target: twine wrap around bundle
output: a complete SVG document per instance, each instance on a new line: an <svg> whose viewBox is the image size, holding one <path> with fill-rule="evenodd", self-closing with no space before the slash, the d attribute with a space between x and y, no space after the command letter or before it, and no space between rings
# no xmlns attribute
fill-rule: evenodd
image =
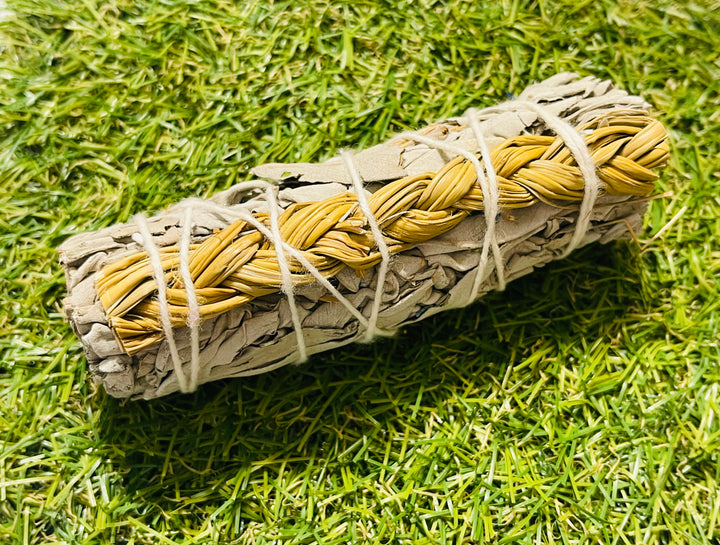
<svg viewBox="0 0 720 545"><path fill-rule="evenodd" d="M518 100L436 124L418 132L398 135L388 143L321 164L262 165L252 172L283 187L262 180L245 182L207 202L189 198L152 221L139 214L132 224L70 239L60 248L70 293L65 309L83 341L94 376L113 395L151 398L178 390L189 392L205 381L254 374L307 359L308 355L356 340L369 340L444 309L467 305L484 293L593 240L610 241L638 228L644 202L669 154L663 126L646 115L644 102L593 78L576 79L571 74L562 74L527 89Z"/></svg>

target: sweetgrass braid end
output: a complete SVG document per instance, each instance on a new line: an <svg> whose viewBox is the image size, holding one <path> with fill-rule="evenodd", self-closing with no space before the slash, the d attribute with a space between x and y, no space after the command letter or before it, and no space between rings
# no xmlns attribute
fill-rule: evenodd
<svg viewBox="0 0 720 545"><path fill-rule="evenodd" d="M403 178L388 183L367 198L391 253L397 253L447 232L470 214L483 211L483 197L472 162L457 156L440 170ZM200 319L208 319L245 304L257 297L280 291L282 280L273 243L244 221L239 220L190 248L189 266L200 307ZM328 279L348 266L359 273L378 264L382 258L355 195L348 192L322 201L291 204L279 217L279 228L283 240L298 250ZM643 197L651 193L658 176L655 170L664 166L670 153L663 125L643 112L621 111L603 115L578 128L585 139L607 194ZM559 136L521 135L504 141L491 152L491 161L497 173L500 210L526 207L541 202L557 206L576 206L583 198L584 180L572 154ZM110 325L124 350L131 356L164 339L158 302L154 298L157 289L148 255L143 251L118 260L98 272L96 287ZM187 296L179 271L179 245L160 248L172 326L186 326L188 314ZM289 258L293 284L297 286L316 281L298 261ZM255 218L269 227L269 215L257 213Z"/></svg>

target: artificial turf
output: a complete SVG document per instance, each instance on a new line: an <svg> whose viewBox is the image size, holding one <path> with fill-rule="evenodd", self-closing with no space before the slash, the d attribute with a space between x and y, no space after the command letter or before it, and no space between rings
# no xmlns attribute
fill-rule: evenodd
<svg viewBox="0 0 720 545"><path fill-rule="evenodd" d="M0 544L413 543L717 543L720 538L720 283L720 155L720 4L715 1L457 1L256 2L149 0L8 0L0 34ZM673 195L652 202L640 240L586 248L463 310L449 312L404 329L397 337L314 356L309 363L256 377L206 385L193 395L176 395L151 402L119 403L87 382L85 359L60 310L65 287L55 248L71 234L125 221L135 212L158 209L189 195L207 196L247 177L250 167L266 161L323 160L344 147L367 147L403 130L503 100L537 80L565 70L611 79L620 87L646 97L671 134L672 158L657 189Z"/></svg>

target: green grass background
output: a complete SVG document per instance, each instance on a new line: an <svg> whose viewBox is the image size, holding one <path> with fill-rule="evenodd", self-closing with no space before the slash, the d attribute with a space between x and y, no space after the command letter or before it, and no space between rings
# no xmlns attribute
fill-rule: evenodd
<svg viewBox="0 0 720 545"><path fill-rule="evenodd" d="M715 1L572 0L292 2L205 0L9 0L14 14L0 28L0 544L378 543L718 543L720 532L719 283L720 4ZM398 337L315 356L308 364L261 376L206 385L197 394L121 404L88 383L82 350L62 317L63 278L54 249L69 235L124 221L138 211L157 210L188 195L207 196L247 177L250 167L265 161L324 160L343 147L368 147L399 131L503 100L535 81L567 69L608 79L651 102L672 137L672 159L657 188L674 196L653 201L640 242L593 246L516 282L468 309L450 312L405 329ZM685 206L681 219L650 244L644 244Z"/></svg>

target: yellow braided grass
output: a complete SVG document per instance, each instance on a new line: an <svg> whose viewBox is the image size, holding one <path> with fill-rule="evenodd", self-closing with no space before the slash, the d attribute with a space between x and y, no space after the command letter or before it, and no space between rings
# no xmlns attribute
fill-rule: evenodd
<svg viewBox="0 0 720 545"><path fill-rule="evenodd" d="M369 197L369 204L379 224L391 253L397 253L448 231L470 214L483 210L483 198L472 162L459 156L447 163L440 171L408 177L388 183ZM257 297L281 291L281 277L274 247L263 235L243 221L237 221L198 244L191 245L189 263L202 319L213 317L247 303ZM280 233L285 241L300 251L325 277L330 278L347 266L360 273L382 260L366 220L353 193L345 193L322 201L292 204L279 217ZM583 196L583 177L570 151L558 136L522 135L505 141L492 151L491 159L498 176L500 207L506 209L526 207L538 202L561 206L580 203ZM651 192L658 175L652 170L664 166L668 156L667 134L662 125L641 112L624 111L603 116L580 128L597 167L598 174L608 194L644 196ZM157 289L147 253L139 252L106 266L97 274L96 288L110 324L127 354L134 355L164 338L155 295ZM167 294L173 327L185 326L188 314L186 293L178 271L179 247L171 246L160 249L167 287ZM292 258L290 264L293 283L297 286L313 282L314 277ZM257 219L269 226L269 216L257 213Z"/></svg>

